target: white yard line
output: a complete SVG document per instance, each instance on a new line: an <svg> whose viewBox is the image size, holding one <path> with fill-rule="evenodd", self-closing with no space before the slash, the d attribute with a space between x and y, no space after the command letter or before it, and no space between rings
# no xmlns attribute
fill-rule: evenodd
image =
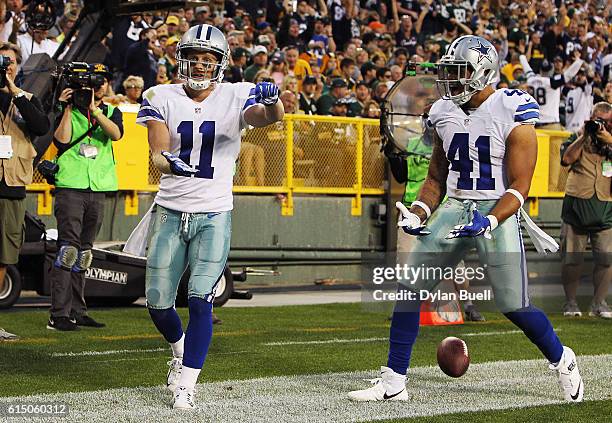
<svg viewBox="0 0 612 423"><path fill-rule="evenodd" d="M346 399L346 392L370 386L361 379L372 379L377 371L287 376L198 384L196 411L178 412L171 409L171 394L163 387L123 388L101 391L0 398L0 406L15 403L34 403L63 402L69 404L69 416L61 422L183 422L204 421L227 422L256 422L289 421L297 423L358 421L438 415L450 413L520 408L564 402L555 375L551 372L543 359L505 362L491 362L471 365L466 375L458 379L446 377L437 367L414 368L409 371L408 390L411 397L408 402L352 403ZM609 394L612 390L612 354L596 356L581 356L578 360L586 386L585 401L610 399Z"/></svg>
<svg viewBox="0 0 612 423"><path fill-rule="evenodd" d="M374 338L364 338L342 339L317 340L309 341L284 341L264 343L261 345L270 346L277 346L300 345L306 345L329 344L352 343L376 342L378 341L387 341L389 337L378 337Z"/></svg>
<svg viewBox="0 0 612 423"><path fill-rule="evenodd" d="M505 331L500 331L480 332L468 333L458 334L455 336L459 337L463 336L465 337L484 336L495 336L499 335L516 334L523 334L523 331L519 330L509 330ZM560 329L555 329L555 332L559 332L562 330Z"/></svg>
<svg viewBox="0 0 612 423"><path fill-rule="evenodd" d="M91 356L112 355L116 354L135 353L142 353L155 352L170 351L169 347L165 348L161 348L145 349L132 349L114 350L92 351L71 352L63 353L53 353L49 355L52 357L68 357Z"/></svg>
<svg viewBox="0 0 612 423"><path fill-rule="evenodd" d="M465 333L455 335L458 337L465 336L463 337L484 336L494 336L498 335L515 334L521 334L524 332L520 330L507 330L505 331L499 331L481 332Z"/></svg>
<svg viewBox="0 0 612 423"><path fill-rule="evenodd" d="M388 341L388 337L373 337L371 338L361 338L341 339L337 338L325 340L301 341L283 341L263 343L260 345L267 346L281 346L304 345L342 344L347 343L362 343ZM117 350L95 351L70 352L64 353L52 353L50 357L65 357L94 356L109 355L131 353L144 353L169 351L169 348L155 348L153 349L131 349ZM499 331L481 332L465 333L455 335L458 337L490 336L513 334L522 334L523 332L519 330L508 330L506 331ZM249 352L247 351L239 351L235 352L228 352L223 354L235 354ZM558 332L561 330L555 330Z"/></svg>

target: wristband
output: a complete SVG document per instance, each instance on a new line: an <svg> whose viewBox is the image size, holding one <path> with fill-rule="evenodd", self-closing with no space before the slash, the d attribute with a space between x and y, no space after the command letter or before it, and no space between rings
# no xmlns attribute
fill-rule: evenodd
<svg viewBox="0 0 612 423"><path fill-rule="evenodd" d="M100 108L97 108L92 114L93 117L97 117L100 113L104 113L103 112Z"/></svg>
<svg viewBox="0 0 612 423"><path fill-rule="evenodd" d="M421 208L425 211L427 217L428 219L431 215L431 210L428 205L423 202L417 200L412 202L411 206L417 206Z"/></svg>
<svg viewBox="0 0 612 423"><path fill-rule="evenodd" d="M520 203L521 208L522 207L525 201L521 193L518 191L514 189L508 188L505 192L513 195L517 198Z"/></svg>
<svg viewBox="0 0 612 423"><path fill-rule="evenodd" d="M487 215L486 217L490 222L491 223L490 227L491 231L495 229L498 225L498 219L493 215Z"/></svg>
<svg viewBox="0 0 612 423"><path fill-rule="evenodd" d="M13 98L16 99L20 98L25 96L25 92L23 91L18 92L16 95L15 94Z"/></svg>

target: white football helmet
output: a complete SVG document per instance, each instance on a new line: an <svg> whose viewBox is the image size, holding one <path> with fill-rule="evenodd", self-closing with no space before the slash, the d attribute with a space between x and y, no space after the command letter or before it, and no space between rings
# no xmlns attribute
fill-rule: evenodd
<svg viewBox="0 0 612 423"><path fill-rule="evenodd" d="M223 79L225 70L229 62L229 46L225 37L221 31L215 27L207 24L202 24L190 28L183 36L177 46L176 55L178 66L178 76L187 81L188 86L195 90L202 90L207 89L212 83L220 83ZM210 62L200 63L204 65L203 75L194 75L194 67L199 63L195 60L188 60L188 54L190 50L195 50L201 52L209 52L214 54L218 58L217 63Z"/></svg>
<svg viewBox="0 0 612 423"><path fill-rule="evenodd" d="M446 100L451 100L458 105L466 103L476 92L480 91L495 81L499 71L498 55L494 46L488 41L481 37L469 35L457 38L449 47L438 63L438 77L436 81L439 93Z"/></svg>

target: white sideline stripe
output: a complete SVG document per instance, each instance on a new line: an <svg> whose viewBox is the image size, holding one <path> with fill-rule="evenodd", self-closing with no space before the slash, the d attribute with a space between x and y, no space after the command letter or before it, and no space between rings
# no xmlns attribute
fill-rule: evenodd
<svg viewBox="0 0 612 423"><path fill-rule="evenodd" d="M284 341L264 343L261 345L268 346L277 346L300 345L312 345L325 344L348 343L362 343L369 342L386 341L390 338L386 337L377 337L375 338L365 338L343 339L338 339L338 338L326 340L302 341Z"/></svg>
<svg viewBox="0 0 612 423"><path fill-rule="evenodd" d="M300 341L283 341L264 343L260 345L269 346L313 345L352 343L361 343L387 341L389 337L375 337L373 338L364 338L342 339L337 338L326 340ZM91 356L97 356L130 353L139 353L160 352L169 351L169 348L155 348L153 349L132 349L116 350L94 351L69 352L65 353L53 353L49 355L52 357L68 357ZM458 337L489 336L512 334L517 334L524 333L520 330L510 330L506 331L501 331L479 332L457 334ZM239 351L235 352L227 352L222 354L235 354L249 352L247 351ZM557 333L561 329L556 329Z"/></svg>
<svg viewBox="0 0 612 423"><path fill-rule="evenodd" d="M480 332L468 333L458 334L455 336L459 337L463 336L467 337L478 336L493 336L497 335L516 334L523 334L523 331L519 330L509 330L505 331L500 331ZM555 329L555 332L559 332L562 330L560 329Z"/></svg>
<svg viewBox="0 0 612 423"><path fill-rule="evenodd" d="M383 341L387 341L389 337L378 337L374 338L364 338L342 339L335 338L328 340L300 341L284 341L264 343L261 345L270 346L279 346L302 345L332 344L341 343L359 343ZM508 330L506 331L496 331L484 332L463 333L456 334L457 337L466 336L464 337L481 336L490 336L512 334L522 334L522 330ZM555 331L559 333L559 330Z"/></svg>
<svg viewBox="0 0 612 423"><path fill-rule="evenodd" d="M458 334L455 336L459 337L463 336L467 337L478 336L490 336L501 335L523 333L521 330L509 330L505 331L500 331L480 332L468 333Z"/></svg>
<svg viewBox="0 0 612 423"><path fill-rule="evenodd" d="M199 384L197 388L196 409L182 414L171 409L171 395L164 386L114 389L92 392L53 394L0 398L0 406L16 403L37 403L60 402L69 404L69 415L61 422L186 422L203 421L226 422L263 422L290 421L294 423L365 421L439 415L460 412L512 409L565 403L554 372L550 371L544 359L533 360L507 361L472 364L466 374L458 379L448 378L436 367L412 368L409 372L408 390L411 398L408 402L352 403L345 398L348 391L370 386L361 379L370 379L376 376L376 371L367 371L274 377L244 380L236 380ZM612 354L594 356L579 356L578 361L586 385L585 401L608 400L612 387Z"/></svg>
<svg viewBox="0 0 612 423"><path fill-rule="evenodd" d="M155 352L170 351L170 348L163 348L159 348L149 349L131 349L115 350L93 351L70 352L64 353L53 353L49 356L54 357L67 357L90 356L94 356L109 355L129 353L142 353Z"/></svg>
<svg viewBox="0 0 612 423"><path fill-rule="evenodd" d="M52 357L66 357L89 356L98 356L131 353L167 352L171 352L170 348L156 348L154 349L134 349L116 350L94 351L71 352L65 353L53 353L49 355ZM212 353L215 355L228 355L246 353L251 352L246 350L239 351L219 352ZM124 359L109 360L103 361L97 360L94 362L121 361L131 360L133 359ZM135 358L132 360L140 360L144 358ZM153 357L153 359L157 359L159 357Z"/></svg>

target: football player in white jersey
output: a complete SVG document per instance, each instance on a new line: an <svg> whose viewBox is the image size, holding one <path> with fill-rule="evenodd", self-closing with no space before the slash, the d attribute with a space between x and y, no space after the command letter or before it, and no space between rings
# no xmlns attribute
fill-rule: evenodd
<svg viewBox="0 0 612 423"><path fill-rule="evenodd" d="M248 125L262 127L280 120L285 116L282 103L278 101L278 88L272 83L221 83L229 57L228 44L222 32L209 24L191 27L184 35L177 47L178 74L186 83L154 86L145 92L136 122L147 127L153 164L162 172L159 191L156 197L152 230L147 259L146 284L147 306L154 324L171 346L173 353L166 384L174 393L174 408L190 409L194 407L195 385L206 356L212 335L212 307L216 285L223 273L230 247L233 171L240 148L240 130ZM191 269L188 289L189 323L185 332L174 306L179 282L187 266Z"/></svg>
<svg viewBox="0 0 612 423"><path fill-rule="evenodd" d="M519 59L525 73L529 87L532 89L534 97L540 107L540 115L538 126L544 129L564 130L560 123L559 111L561 92L561 88L575 76L584 62L580 58L580 51L575 49L574 53L575 61L562 73L557 73L551 74L553 66L546 61L541 65L541 75L536 74L530 66L525 55L520 55ZM563 58L558 57L554 60L563 62Z"/></svg>
<svg viewBox="0 0 612 423"><path fill-rule="evenodd" d="M567 87L564 89L565 93L565 111L566 129L571 132L576 133L581 129L585 121L589 120L593 105L593 87L592 78L587 77L588 70L583 67L574 78L572 82L573 88Z"/></svg>
<svg viewBox="0 0 612 423"><path fill-rule="evenodd" d="M473 247L477 249L481 265L486 268L497 308L539 348L557 374L566 400L581 401L584 389L573 350L562 345L546 315L529 303L525 257L518 214L528 194L537 156L537 141L534 125L538 120L539 106L529 94L518 90L494 90L490 84L497 78L499 66L495 48L485 39L475 36L463 36L453 42L438 64L438 89L443 98L434 103L429 112L429 119L434 139L434 145L428 175L417 198L408 210L400 208L402 219L398 224L407 233L418 237L411 255L403 258L408 265L426 268L453 268ZM418 333L420 301L416 299L396 302L391 324L389 354L386 366L381 367L381 378L370 388L349 393L349 398L356 401L404 400L409 398L405 384L412 348ZM432 291L440 282L441 272L426 271L415 281L402 281L401 289L417 294L422 290Z"/></svg>

